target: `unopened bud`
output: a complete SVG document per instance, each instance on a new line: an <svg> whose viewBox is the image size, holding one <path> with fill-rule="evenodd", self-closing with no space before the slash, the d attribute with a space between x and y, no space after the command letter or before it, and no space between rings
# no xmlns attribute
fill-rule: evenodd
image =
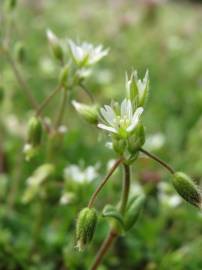
<svg viewBox="0 0 202 270"><path fill-rule="evenodd" d="M17 4L17 0L7 0L6 3L6 8L11 11L15 9Z"/></svg>
<svg viewBox="0 0 202 270"><path fill-rule="evenodd" d="M98 106L96 105L88 105L81 103L78 102L74 100L72 103L77 112L87 121L92 124L97 124L98 122L98 117L99 113L98 110Z"/></svg>
<svg viewBox="0 0 202 270"><path fill-rule="evenodd" d="M47 32L47 36L50 46L52 52L55 58L59 60L59 61L63 61L64 56L62 47L58 38L51 30L48 30Z"/></svg>
<svg viewBox="0 0 202 270"><path fill-rule="evenodd" d="M21 62L22 63L25 59L26 55L24 46L22 42L17 42L15 45L14 50L17 61Z"/></svg>
<svg viewBox="0 0 202 270"><path fill-rule="evenodd" d="M177 172L173 175L172 180L173 186L174 186L176 190L182 198L183 198L188 202L193 205L200 208L202 207L202 195L198 187L193 181L190 177L182 172Z"/></svg>
<svg viewBox="0 0 202 270"><path fill-rule="evenodd" d="M92 240L95 230L97 222L97 214L95 209L86 207L80 212L77 220L76 229L76 239L77 243L76 247L77 247L79 251L82 251L88 243Z"/></svg>
<svg viewBox="0 0 202 270"><path fill-rule="evenodd" d="M4 99L4 89L1 85L0 88L0 104Z"/></svg>
<svg viewBox="0 0 202 270"><path fill-rule="evenodd" d="M42 132L43 130L41 122L37 117L33 117L29 120L28 127L28 143L32 145L34 147L39 145L41 141L42 137Z"/></svg>

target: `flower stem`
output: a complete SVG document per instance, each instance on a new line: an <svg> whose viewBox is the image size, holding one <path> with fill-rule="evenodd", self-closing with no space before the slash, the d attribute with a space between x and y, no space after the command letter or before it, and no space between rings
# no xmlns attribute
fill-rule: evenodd
<svg viewBox="0 0 202 270"><path fill-rule="evenodd" d="M49 103L51 100L61 88L61 85L58 85L50 94L41 104L38 108L37 113L36 111L36 116L40 116L41 113Z"/></svg>
<svg viewBox="0 0 202 270"><path fill-rule="evenodd" d="M121 157L120 159L116 160L116 161L112 167L109 172L104 179L97 188L91 197L89 203L88 202L88 206L90 209L93 205L95 201L98 194L106 183L110 177L113 173L123 160L122 159Z"/></svg>
<svg viewBox="0 0 202 270"><path fill-rule="evenodd" d="M124 164L123 163L124 169L123 186L122 192L122 196L120 210L121 213L124 214L127 204L129 195L130 187L130 167L128 165Z"/></svg>
<svg viewBox="0 0 202 270"><path fill-rule="evenodd" d="M65 88L63 88L63 92L62 101L59 111L58 115L55 122L55 129L57 129L60 125L63 119L64 114L65 110L65 108L67 100L67 89Z"/></svg>
<svg viewBox="0 0 202 270"><path fill-rule="evenodd" d="M100 248L92 265L90 269L91 270L96 270L100 264L103 258L110 248L113 242L118 235L113 229L112 229Z"/></svg>
<svg viewBox="0 0 202 270"><path fill-rule="evenodd" d="M93 95L91 93L84 84L80 83L79 85L83 91L87 94L91 101L92 102L94 103L95 101Z"/></svg>
<svg viewBox="0 0 202 270"><path fill-rule="evenodd" d="M144 153L146 155L160 164L165 168L172 174L176 173L175 172L175 170L168 164L164 161L159 158L153 154L147 151L142 148L140 148L140 152Z"/></svg>
<svg viewBox="0 0 202 270"><path fill-rule="evenodd" d="M4 48L3 51L5 53L7 60L11 67L21 89L26 96L33 108L33 109L37 110L38 109L38 105L36 100L34 96L32 95L32 91L23 77L17 66L16 62L15 61L12 57L7 48Z"/></svg>

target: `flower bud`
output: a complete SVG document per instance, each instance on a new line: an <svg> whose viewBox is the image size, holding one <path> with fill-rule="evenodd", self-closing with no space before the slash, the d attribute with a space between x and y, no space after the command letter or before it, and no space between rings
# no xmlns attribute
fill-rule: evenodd
<svg viewBox="0 0 202 270"><path fill-rule="evenodd" d="M37 117L33 117L29 120L28 127L28 143L32 145L34 147L39 145L41 141L42 135L42 131L43 131L41 122Z"/></svg>
<svg viewBox="0 0 202 270"><path fill-rule="evenodd" d="M50 46L52 52L55 58L59 60L59 61L63 61L64 56L62 47L58 38L51 30L48 30L47 32L47 36Z"/></svg>
<svg viewBox="0 0 202 270"><path fill-rule="evenodd" d="M201 208L202 204L202 195L198 187L193 181L190 177L182 172L177 172L173 175L172 180L173 186L174 186L176 190L182 198L184 198L186 201L195 206Z"/></svg>
<svg viewBox="0 0 202 270"><path fill-rule="evenodd" d="M7 0L6 3L6 8L11 11L15 9L17 4L17 0Z"/></svg>
<svg viewBox="0 0 202 270"><path fill-rule="evenodd" d="M88 105L81 103L78 102L74 100L72 103L77 112L87 121L92 124L97 124L98 122L98 117L99 113L98 110L98 106L96 105Z"/></svg>
<svg viewBox="0 0 202 270"><path fill-rule="evenodd" d="M25 59L26 55L24 46L22 42L17 42L15 45L14 50L17 61L21 62L22 63Z"/></svg>
<svg viewBox="0 0 202 270"><path fill-rule="evenodd" d="M77 247L79 251L82 251L88 243L92 240L95 230L97 222L97 214L95 209L86 207L80 212L77 220L76 229L76 239L77 243L76 247Z"/></svg>
<svg viewBox="0 0 202 270"><path fill-rule="evenodd" d="M4 98L4 89L0 84L0 103L3 102Z"/></svg>

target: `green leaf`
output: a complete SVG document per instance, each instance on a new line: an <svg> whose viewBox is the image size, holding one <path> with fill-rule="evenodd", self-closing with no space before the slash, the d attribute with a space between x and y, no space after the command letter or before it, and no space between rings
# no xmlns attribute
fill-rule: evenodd
<svg viewBox="0 0 202 270"><path fill-rule="evenodd" d="M104 208L102 213L103 217L111 218L116 220L121 226L122 227L124 228L124 223L123 218L122 216L114 206L110 205L106 205Z"/></svg>
<svg viewBox="0 0 202 270"><path fill-rule="evenodd" d="M127 231L131 229L135 224L136 223L141 212L143 208L145 200L145 195L141 195L137 196L137 195L131 198L128 204L126 213L125 214L124 225L125 223L125 230Z"/></svg>

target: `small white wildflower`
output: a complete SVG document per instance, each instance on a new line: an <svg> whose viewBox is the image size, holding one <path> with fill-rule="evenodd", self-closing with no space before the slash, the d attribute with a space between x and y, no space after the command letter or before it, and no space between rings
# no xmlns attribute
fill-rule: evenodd
<svg viewBox="0 0 202 270"><path fill-rule="evenodd" d="M146 143L145 146L148 150L152 151L157 150L161 148L162 148L165 143L165 136L161 133L156 133L154 134L153 134L147 137Z"/></svg>
<svg viewBox="0 0 202 270"><path fill-rule="evenodd" d="M103 118L105 124L99 123L98 126L100 128L116 134L120 135L120 137L127 137L129 133L131 133L137 126L139 122L140 117L143 111L143 108L141 107L138 108L133 111L132 102L128 99L124 99L120 107L120 113L115 112L115 111L111 106L105 105L104 108L101 108L101 114Z"/></svg>
<svg viewBox="0 0 202 270"><path fill-rule="evenodd" d="M97 165L93 166L89 166L86 168L82 170L79 166L72 164L74 165L69 165L68 167L64 169L64 175L65 179L70 179L75 182L80 183L90 182L92 181L98 176L97 169L98 166Z"/></svg>
<svg viewBox="0 0 202 270"><path fill-rule="evenodd" d="M87 66L92 65L99 61L102 58L108 54L108 49L106 49L104 50L102 45L99 45L95 47L92 44L85 42L79 45L74 42L71 40L68 41L69 45L70 51L72 55L73 59L76 63L77 64L83 66L81 65Z"/></svg>

